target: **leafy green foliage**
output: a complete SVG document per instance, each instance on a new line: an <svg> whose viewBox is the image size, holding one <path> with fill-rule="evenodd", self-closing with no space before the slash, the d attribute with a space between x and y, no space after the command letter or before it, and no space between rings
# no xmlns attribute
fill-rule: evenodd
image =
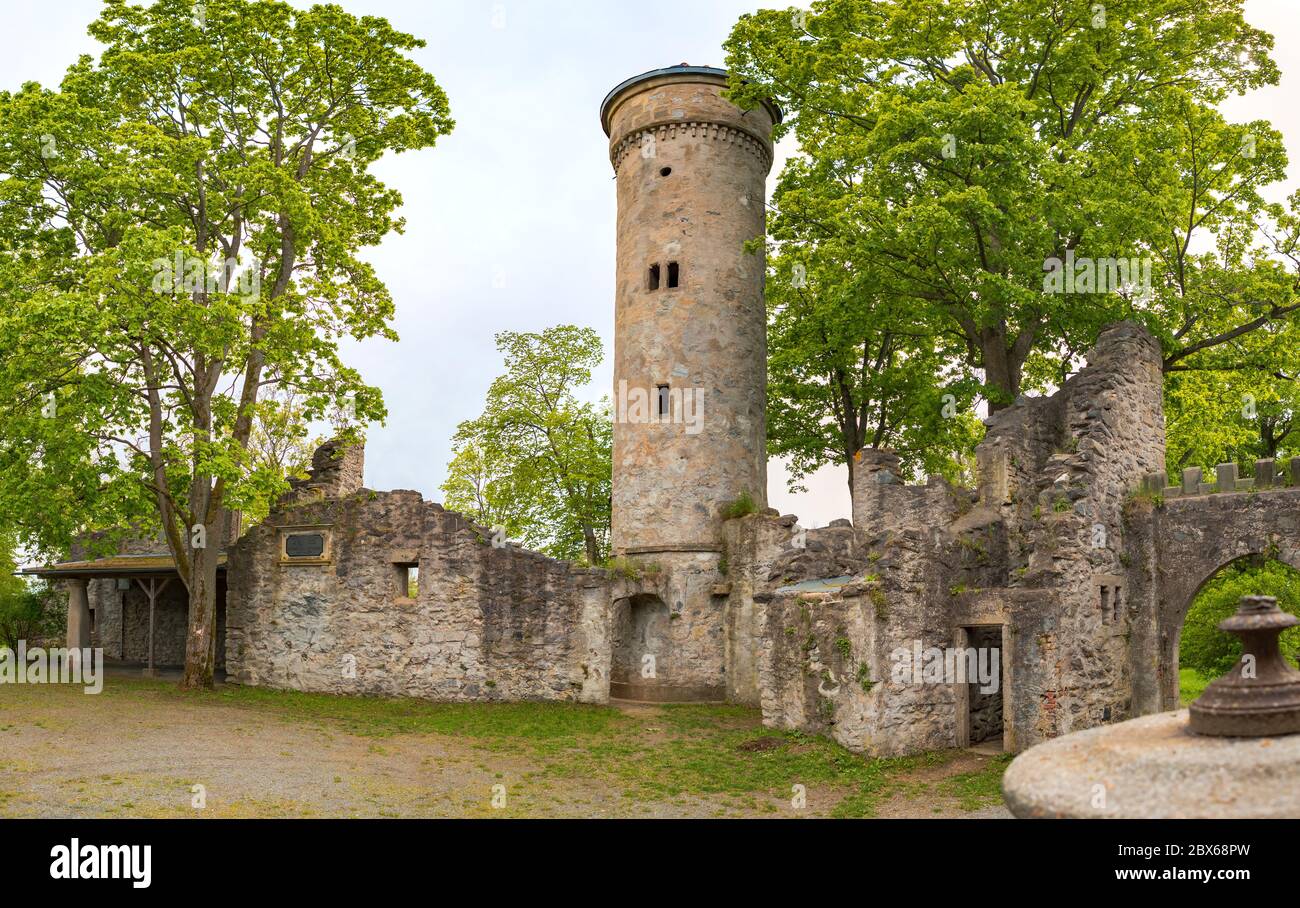
<svg viewBox="0 0 1300 908"><path fill-rule="evenodd" d="M352 431L385 416L381 396L338 356L340 338L394 337L390 294L360 253L400 227L400 196L369 171L383 154L428 147L453 127L441 87L405 54L423 43L377 17L355 18L332 4L298 10L279 0L207 0L197 12L190 0L160 0L146 7L108 0L89 31L105 48L98 61L85 56L71 66L57 91L32 83L0 97L0 513L33 544L57 551L83 531L147 522L162 526L191 598L185 684L211 684L215 613L216 530L227 508L256 508L284 484L284 476L260 468L249 448L263 390L276 387L298 395L297 421L322 418L329 406L346 406Z"/></svg>
<svg viewBox="0 0 1300 908"><path fill-rule="evenodd" d="M1205 369L1169 372L1166 382L1165 409L1167 433L1167 467L1170 476L1178 476L1185 467L1200 466L1208 471L1221 462L1248 465L1260 457L1284 460L1300 453L1300 384L1295 364L1300 362L1300 330L1260 329L1205 357Z"/></svg>
<svg viewBox="0 0 1300 908"><path fill-rule="evenodd" d="M507 370L490 385L483 414L460 424L453 440L453 455L443 487L446 507L460 511L485 526L503 528L508 535L558 558L580 559L593 566L604 562L609 545L612 421L604 409L579 400L575 395L591 383L591 372L604 358L600 338L592 329L561 325L536 333L502 332L495 337Z"/></svg>
<svg viewBox="0 0 1300 908"><path fill-rule="evenodd" d="M62 645L61 635L66 621L66 602L53 590L46 585L42 584L29 587L0 591L0 644L16 651L19 641L26 640L28 647L47 640L58 640L57 645Z"/></svg>
<svg viewBox="0 0 1300 908"><path fill-rule="evenodd" d="M1277 597L1280 608L1292 614L1300 615L1300 572L1273 559L1258 565L1249 560L1241 560L1225 567L1205 584L1194 600L1183 625L1179 654L1180 668L1193 670L1208 681L1219 677L1231 670L1240 660L1242 650L1239 639L1217 628L1218 623L1235 613L1241 597L1249 595L1267 595ZM1300 655L1300 628L1290 628L1281 634L1282 651L1294 663Z"/></svg>
<svg viewBox="0 0 1300 908"><path fill-rule="evenodd" d="M66 618L66 601L45 583L30 585L16 574L17 569L16 540L15 533L0 533L0 645L16 651L19 640L26 640L29 646L50 637L57 637L63 629Z"/></svg>
<svg viewBox="0 0 1300 908"><path fill-rule="evenodd" d="M757 513L759 508L752 495L749 491L745 490L733 501L724 506L721 513L723 518L729 520Z"/></svg>
<svg viewBox="0 0 1300 908"><path fill-rule="evenodd" d="M863 447L892 450L899 455L903 470L917 479L934 473L954 481L971 480L970 452L984 432L974 408L981 383L962 365L953 341L894 308L867 275L843 266L850 256L832 239L798 221L775 218L771 278L766 286L769 310L768 453L789 458L792 489L808 474L827 464L847 464L852 487L853 455Z"/></svg>
<svg viewBox="0 0 1300 908"><path fill-rule="evenodd" d="M1147 324L1161 341L1168 375L1208 372L1205 380L1171 381L1175 422L1171 459L1218 457L1217 451L1246 445L1249 428L1227 425L1242 405L1206 407L1208 392L1227 375L1243 372L1270 423L1257 425L1264 448L1289 432L1291 390L1260 393L1291 366L1300 301L1297 291L1297 197L1286 206L1268 203L1260 190L1285 178L1287 158L1281 137L1267 122L1227 123L1216 107L1226 96L1278 81L1271 37L1244 22L1241 0L1118 0L1109 3L958 0L815 0L810 10L765 10L741 17L726 44L733 100L746 107L773 98L787 114L775 133L799 141L773 193L771 451L791 456L798 475L872 444L896 447L911 471L953 472L979 433L971 413L979 395L995 411L1024 391L1048 391L1074 372L1104 323L1127 317ZM1067 293L1053 282L1052 262L1133 262L1139 279L1115 286L1094 281ZM1198 451L1192 426L1206 415L1223 424ZM946 392L966 421L937 421L935 400ZM795 266L807 269L806 287L795 287Z"/></svg>

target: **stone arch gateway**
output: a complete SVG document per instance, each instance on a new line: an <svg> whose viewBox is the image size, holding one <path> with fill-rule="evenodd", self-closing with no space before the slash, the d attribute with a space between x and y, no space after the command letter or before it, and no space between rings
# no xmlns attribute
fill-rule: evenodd
<svg viewBox="0 0 1300 908"><path fill-rule="evenodd" d="M1144 669L1158 681L1154 690L1144 683L1134 686L1145 713L1178 708L1178 648L1181 629L1193 600L1204 584L1227 565L1248 557L1272 558L1300 570L1300 487L1225 489L1205 489L1199 482L1196 488L1159 501L1159 505L1130 509L1129 521L1134 532L1133 545L1148 561L1148 568L1139 579L1139 593L1151 619L1133 654L1136 669Z"/></svg>

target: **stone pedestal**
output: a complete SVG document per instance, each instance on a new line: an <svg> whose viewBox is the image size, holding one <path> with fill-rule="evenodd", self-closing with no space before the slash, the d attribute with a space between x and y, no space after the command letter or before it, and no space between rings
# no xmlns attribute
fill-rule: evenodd
<svg viewBox="0 0 1300 908"><path fill-rule="evenodd" d="M1248 738L1211 737L1190 733L1187 709L1072 733L1029 749L1014 760L1003 778L1003 795L1009 809L1018 818L1300 818L1300 735Z"/></svg>

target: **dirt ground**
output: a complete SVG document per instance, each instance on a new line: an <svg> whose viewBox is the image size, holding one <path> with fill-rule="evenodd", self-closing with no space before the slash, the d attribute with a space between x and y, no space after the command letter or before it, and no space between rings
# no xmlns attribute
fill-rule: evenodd
<svg viewBox="0 0 1300 908"><path fill-rule="evenodd" d="M605 707L454 705L228 689L197 696L178 693L173 682L110 677L99 696L59 686L0 685L0 817L804 817L827 816L932 817L1008 816L995 794L1003 758L971 751L954 751L919 760L873 762L825 741L762 729L757 712L736 707L677 708L636 705Z"/></svg>

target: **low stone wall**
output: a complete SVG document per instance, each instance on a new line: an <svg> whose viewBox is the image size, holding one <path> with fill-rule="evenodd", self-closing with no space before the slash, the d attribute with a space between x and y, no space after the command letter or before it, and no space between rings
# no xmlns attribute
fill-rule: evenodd
<svg viewBox="0 0 1300 908"><path fill-rule="evenodd" d="M604 571L581 569L510 544L495 545L490 532L410 491L376 492L362 489L339 499L317 499L297 494L230 549L227 661L231 679L238 683L308 691L418 697L439 700L571 700L603 703L608 697L610 657L609 605L613 583ZM404 588L408 569L418 567L418 590L412 598Z"/></svg>

